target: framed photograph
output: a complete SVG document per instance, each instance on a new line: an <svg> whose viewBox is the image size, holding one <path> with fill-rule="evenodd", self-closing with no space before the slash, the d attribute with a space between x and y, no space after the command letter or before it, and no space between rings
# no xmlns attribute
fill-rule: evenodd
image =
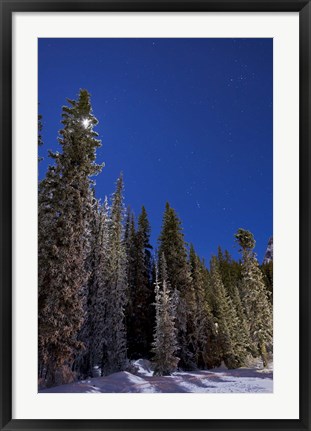
<svg viewBox="0 0 311 431"><path fill-rule="evenodd" d="M310 277L309 262L310 234L310 151L310 1L179 1L14 2L1 0L2 57L1 144L1 430L28 429L147 429L293 429L310 430Z"/></svg>

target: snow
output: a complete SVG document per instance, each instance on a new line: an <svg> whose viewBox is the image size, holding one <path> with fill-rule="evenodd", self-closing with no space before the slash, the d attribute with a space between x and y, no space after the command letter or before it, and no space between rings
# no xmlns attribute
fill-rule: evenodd
<svg viewBox="0 0 311 431"><path fill-rule="evenodd" d="M183 372L179 371L170 376L153 376L149 361L140 359L131 363L136 367L138 376L126 371L115 373L108 376L92 378L78 382L51 388L39 391L42 393L140 393L273 393L273 365L269 364L268 368L263 370L259 364L251 368L241 368L233 370L229 370L223 367L213 370L201 370L189 372Z"/></svg>
<svg viewBox="0 0 311 431"><path fill-rule="evenodd" d="M173 374L172 378L178 381L179 386L187 392L206 393L258 393L273 392L272 365L271 365L266 369L261 369L257 368L253 369L246 368L242 368L235 370L227 370L224 366L212 371L184 372L177 372ZM266 373L266 376L261 375Z"/></svg>
<svg viewBox="0 0 311 431"><path fill-rule="evenodd" d="M265 254L263 262L263 264L267 264L273 261L273 237L270 237Z"/></svg>
<svg viewBox="0 0 311 431"><path fill-rule="evenodd" d="M126 372L127 377L131 383L132 383L140 389L138 392L148 393L147 392L153 393L157 392L155 388L148 382L147 382L142 378L134 375L128 372Z"/></svg>
<svg viewBox="0 0 311 431"><path fill-rule="evenodd" d="M186 389L186 392L207 393L259 393L272 392L272 383L271 379L245 378L233 378L232 376L228 376L220 375L218 381L213 381L207 378L207 379L199 377L197 382L181 381L180 384L181 387Z"/></svg>
<svg viewBox="0 0 311 431"><path fill-rule="evenodd" d="M153 372L150 368L149 361L142 359L137 360L132 362L134 366L138 369L138 373L141 375L146 376L153 376Z"/></svg>

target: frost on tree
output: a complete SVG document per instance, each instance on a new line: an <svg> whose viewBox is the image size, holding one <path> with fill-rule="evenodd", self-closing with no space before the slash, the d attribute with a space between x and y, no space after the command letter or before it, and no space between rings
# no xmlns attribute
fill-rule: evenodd
<svg viewBox="0 0 311 431"><path fill-rule="evenodd" d="M267 367L267 350L272 349L272 306L268 299L268 293L263 278L263 274L260 268L254 252L255 242L254 238L251 232L243 229L239 229L236 234L236 239L241 248L242 258L242 295L251 341L251 347L253 356L262 356L263 366Z"/></svg>
<svg viewBox="0 0 311 431"><path fill-rule="evenodd" d="M39 375L51 385L72 379L72 363L83 347L83 343L77 339L84 320L85 314L85 294L89 276L86 266L86 261L89 248L90 197L91 177L99 173L103 166L96 164L96 151L101 145L93 128L97 123L97 119L93 116L89 93L85 90L81 90L77 100L68 100L69 106L63 106L62 119L63 128L60 132L59 142L62 148L62 153L49 153L56 163L48 169L45 179L40 182L39 189L38 263L39 272ZM88 119L88 127L85 127L84 119Z"/></svg>
<svg viewBox="0 0 311 431"><path fill-rule="evenodd" d="M106 313L106 305L107 295L106 288L108 273L107 274L108 266L109 246L110 218L108 201L106 197L102 206L98 200L94 201L92 222L91 225L91 251L87 263L90 276L89 277L85 315L85 319L79 337L84 344L85 349L77 357L75 361L75 369L80 378L86 378L93 375L94 367L99 365L102 366L102 349L103 331Z"/></svg>
<svg viewBox="0 0 311 431"><path fill-rule="evenodd" d="M187 320L188 326L187 330L188 336L189 348L193 355L193 359L197 367L202 368L209 367L210 363L212 345L211 342L211 335L213 331L213 319L207 295L208 280L207 275L207 270L204 264L196 253L192 244L190 250L189 260L191 275L191 282L189 291L187 296L188 312L188 316Z"/></svg>
<svg viewBox="0 0 311 431"><path fill-rule="evenodd" d="M175 327L176 309L176 299L177 291L174 296L172 294L170 285L167 274L165 257L162 253L161 262L161 277L159 282L158 275L158 270L156 270L155 297L156 319L156 325L154 335L153 350L154 356L153 360L155 365L154 375L169 375L176 370L179 359L176 354L178 349L177 338L177 331Z"/></svg>
<svg viewBox="0 0 311 431"><path fill-rule="evenodd" d="M167 266L167 272L168 278L173 290L178 292L179 301L177 305L176 320L177 336L179 348L178 355L180 358L180 366L185 369L194 369L195 367L193 356L189 348L189 342L187 330L189 313L188 306L188 294L191 283L191 277L188 259L188 255L180 221L174 209L167 203L164 214L162 228L159 240L159 256L164 255ZM158 264L161 275L161 259Z"/></svg>
<svg viewBox="0 0 311 431"><path fill-rule="evenodd" d="M154 319L154 310L152 304L154 301L154 290L152 284L152 258L150 240L150 226L144 205L139 216L137 230L135 228L133 214L129 211L127 216L125 241L127 250L129 283L128 292L128 305L126 311L128 327L128 353L131 358L149 357L153 335Z"/></svg>
<svg viewBox="0 0 311 431"><path fill-rule="evenodd" d="M115 193L113 195L111 210L108 243L108 254L106 262L106 269L107 273L106 280L103 287L104 305L103 329L100 341L101 369L102 375L122 370L126 367L127 363L126 329L125 322L125 309L127 301L128 280L127 275L126 249L124 239L124 231L123 220L124 216L123 195L123 178L122 174L117 181Z"/></svg>

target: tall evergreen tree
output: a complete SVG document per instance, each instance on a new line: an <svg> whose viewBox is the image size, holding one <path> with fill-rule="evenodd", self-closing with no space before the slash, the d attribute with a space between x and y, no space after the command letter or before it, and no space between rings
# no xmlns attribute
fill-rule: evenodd
<svg viewBox="0 0 311 431"><path fill-rule="evenodd" d="M135 217L129 206L127 209L126 216L124 238L124 242L126 251L127 271L127 278L128 282L127 289L127 301L125 311L125 316L127 332L127 350L129 358L135 357L135 341L136 337L135 324L135 275L136 271L135 267L136 255L136 238Z"/></svg>
<svg viewBox="0 0 311 431"><path fill-rule="evenodd" d="M97 123L97 119L93 116L89 93L85 90L81 90L77 100L68 100L69 106L64 106L62 116L63 128L60 132L59 142L62 148L62 153L49 153L55 161L55 166L50 166L45 179L39 185L39 225L38 229L39 289L39 358L42 370L44 368L49 385L68 377L75 357L82 348L82 344L77 338L85 317L85 294L89 276L86 266L86 261L89 250L89 226L92 201L90 187L92 183L90 177L99 173L102 167L95 162L97 148L101 145L93 128Z"/></svg>
<svg viewBox="0 0 311 431"><path fill-rule="evenodd" d="M156 268L155 298L156 318L156 324L154 334L153 348L155 368L154 375L169 375L176 370L179 359L176 354L178 348L177 343L177 331L175 327L176 309L176 292L173 296L167 274L167 269L164 254L162 254L161 260L161 281L158 280L158 271Z"/></svg>
<svg viewBox="0 0 311 431"><path fill-rule="evenodd" d="M241 248L242 256L242 285L243 301L249 327L249 331L252 343L252 348L254 356L261 356L263 362L263 366L267 367L267 348L272 345L272 307L268 299L267 292L259 265L253 250L255 246L255 241L252 233L243 229L239 229L235 236L237 241Z"/></svg>
<svg viewBox="0 0 311 431"><path fill-rule="evenodd" d="M213 329L213 321L207 295L207 278L206 267L195 252L193 245L191 244L189 258L191 274L191 281L188 299L188 335L190 347L193 353L195 362L198 367L202 368L210 366L211 348L211 336Z"/></svg>
<svg viewBox="0 0 311 431"><path fill-rule="evenodd" d="M96 279L97 257L98 259L97 250L98 237L100 238L101 225L100 212L100 206L99 201L95 198L94 191L89 195L92 200L89 224L89 237L88 246L89 252L86 252L85 268L89 276L85 291L82 294L82 299L84 306L84 320L77 339L83 343L83 348L78 353L75 358L73 368L76 373L78 378L86 378L93 375L94 357L93 353L94 337L94 319L95 315L94 302L94 297L96 294L97 286Z"/></svg>
<svg viewBox="0 0 311 431"><path fill-rule="evenodd" d="M207 368L209 369L217 367L221 365L222 358L219 345L218 326L216 319L213 313L213 302L214 298L213 285L212 281L211 272L207 269L204 261L202 261L202 275L204 286L205 294L205 298L206 316L208 316L205 322L207 323L207 327L205 330L207 341L202 344L202 365L198 364L202 368Z"/></svg>
<svg viewBox="0 0 311 431"><path fill-rule="evenodd" d="M218 352L221 358L229 368L235 368L244 364L247 355L244 339L239 332L239 320L233 302L226 292L220 274L217 259L214 255L211 261L211 272L212 308L215 320L216 330L217 334Z"/></svg>
<svg viewBox="0 0 311 431"><path fill-rule="evenodd" d="M154 301L154 293L152 287L152 261L150 239L150 226L145 207L143 207L140 216L139 214L137 231L135 235L135 253L133 265L134 267L134 281L131 293L132 303L132 321L130 351L131 356L136 357L147 357L150 351L153 333L154 321L154 316L152 304Z"/></svg>
<svg viewBox="0 0 311 431"><path fill-rule="evenodd" d="M104 332L102 342L102 375L122 370L126 367L127 359L125 313L128 286L127 273L126 250L124 239L124 231L123 220L124 216L123 197L123 177L122 175L117 179L116 190L112 199L110 232L108 245L109 255L107 264L108 268L108 274L106 286L105 311L105 315Z"/></svg>
<svg viewBox="0 0 311 431"><path fill-rule="evenodd" d="M248 329L247 320L242 302L240 289L241 285L241 263L234 261L227 250L223 253L220 247L218 249L218 254L217 258L219 271L226 293L229 298L235 313L238 318L238 322L236 325L232 321L236 344L234 349L243 363L249 351L250 353L250 337Z"/></svg>
<svg viewBox="0 0 311 431"><path fill-rule="evenodd" d="M109 283L111 274L110 261L110 248L111 224L110 209L107 197L105 197L104 203L99 209L98 213L97 234L95 239L94 254L94 271L93 288L91 294L89 313L92 313L91 320L92 324L91 329L90 349L91 365L99 365L102 371L105 369L107 357L106 353L107 347L106 335L107 331L107 304L110 299Z"/></svg>
<svg viewBox="0 0 311 431"><path fill-rule="evenodd" d="M173 290L177 290L179 294L179 299L177 307L176 322L176 326L178 333L178 342L179 348L178 355L180 358L180 367L187 369L191 369L195 367L193 356L189 348L189 341L187 331L189 311L188 307L188 303L191 280L191 276L188 262L187 251L182 230L181 223L174 209L167 202L164 214L161 234L159 238L159 256L164 255L167 265L167 275ZM161 259L159 262L160 274L161 272Z"/></svg>
<svg viewBox="0 0 311 431"><path fill-rule="evenodd" d="M196 361L197 353L198 349L197 318L197 309L198 305L197 300L197 292L200 287L200 276L199 272L198 263L199 259L195 252L193 245L191 243L190 248L189 259L190 281L186 297L187 299L187 328L188 344L191 352L192 352L195 363Z"/></svg>
<svg viewBox="0 0 311 431"><path fill-rule="evenodd" d="M222 282L216 257L214 255L211 260L210 268L211 280L211 305L214 318L217 337L217 351L219 358L219 362L224 360L233 356L233 342L230 329L230 307L224 286Z"/></svg>

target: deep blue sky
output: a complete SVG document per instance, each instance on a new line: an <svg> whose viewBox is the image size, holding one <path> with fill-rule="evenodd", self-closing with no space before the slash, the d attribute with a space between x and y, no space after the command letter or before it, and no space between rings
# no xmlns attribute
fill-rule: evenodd
<svg viewBox="0 0 311 431"><path fill-rule="evenodd" d="M96 129L103 145L98 152L98 162L104 161L106 165L103 171L96 179L97 197L111 196L118 173L123 170L125 183L125 205L129 204L138 216L142 204L146 207L152 227L152 241L155 246L161 227L163 211L167 200L175 208L182 221L186 240L193 243L199 255L209 260L212 253L216 253L218 244L227 249L238 258L238 249L234 242L234 234L239 227L251 230L257 242L256 249L260 262L263 257L272 228L272 170L273 44L272 39L39 39L39 110L43 117L43 132L44 146L40 152L46 158L40 164L40 178L44 175L48 163L47 150L57 148L58 131L61 127L61 108L66 102L66 98L75 98L81 87L91 92L93 112L100 122Z"/></svg>

